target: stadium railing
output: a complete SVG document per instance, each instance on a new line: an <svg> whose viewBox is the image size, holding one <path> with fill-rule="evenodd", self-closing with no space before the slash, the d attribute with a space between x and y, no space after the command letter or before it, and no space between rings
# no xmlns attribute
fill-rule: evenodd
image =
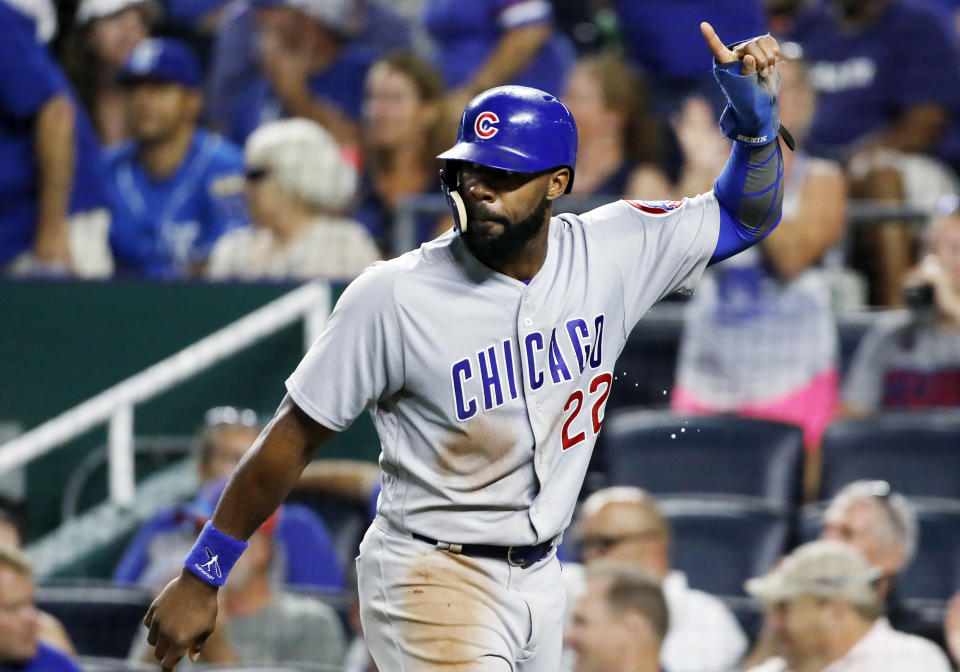
<svg viewBox="0 0 960 672"><path fill-rule="evenodd" d="M301 286L161 361L0 446L0 474L8 473L104 422L108 424L109 490L111 503L124 507L133 504L135 485L134 462L134 409L136 405L149 400L295 322L303 319L305 350L324 327L331 308L331 286L324 282L313 282Z"/></svg>

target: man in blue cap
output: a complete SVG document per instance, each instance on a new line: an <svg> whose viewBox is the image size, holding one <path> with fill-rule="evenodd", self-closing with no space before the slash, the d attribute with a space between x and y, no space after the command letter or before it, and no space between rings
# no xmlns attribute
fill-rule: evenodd
<svg viewBox="0 0 960 672"><path fill-rule="evenodd" d="M149 39L137 45L121 72L121 80L129 89L128 113L133 140L112 150L106 157L113 220L110 239L118 271L160 279L184 278L201 272L214 242L228 229L248 225L243 189L243 158L240 150L219 136L196 127L202 104L200 68L193 54L182 43L166 39Z"/></svg>

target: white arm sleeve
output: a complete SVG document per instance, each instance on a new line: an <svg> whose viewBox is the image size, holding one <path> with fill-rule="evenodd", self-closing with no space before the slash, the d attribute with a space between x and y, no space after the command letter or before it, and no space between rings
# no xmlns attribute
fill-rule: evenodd
<svg viewBox="0 0 960 672"><path fill-rule="evenodd" d="M286 382L287 391L298 406L320 424L338 432L346 429L362 411L397 392L403 385L403 343L393 294L392 271L385 264L375 264L349 285L337 303L324 330Z"/></svg>

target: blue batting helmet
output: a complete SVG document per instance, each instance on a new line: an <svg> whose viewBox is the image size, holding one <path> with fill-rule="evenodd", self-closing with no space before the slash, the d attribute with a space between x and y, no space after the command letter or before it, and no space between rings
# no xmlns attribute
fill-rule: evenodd
<svg viewBox="0 0 960 672"><path fill-rule="evenodd" d="M493 168L521 173L533 173L553 168L568 167L571 175L565 191L572 188L578 141L576 125L572 114L555 96L534 88L519 86L502 86L485 91L470 101L461 117L456 145L436 157L446 161L467 161ZM456 195L456 169L451 165L449 170L441 171L443 190L450 200L458 228L462 229L467 220L453 196Z"/></svg>

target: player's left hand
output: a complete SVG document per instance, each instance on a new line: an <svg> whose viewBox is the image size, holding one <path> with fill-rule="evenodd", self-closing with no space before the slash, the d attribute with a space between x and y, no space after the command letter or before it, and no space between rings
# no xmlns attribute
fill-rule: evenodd
<svg viewBox="0 0 960 672"><path fill-rule="evenodd" d="M148 642L155 649L154 653L164 672L171 672L182 657L188 655L195 661L203 645L214 629L218 610L216 589L205 583L184 568L180 575L171 581L154 601L144 619L144 625L149 629Z"/></svg>
<svg viewBox="0 0 960 672"><path fill-rule="evenodd" d="M761 36L737 45L733 50L727 48L708 22L701 22L700 28L706 42L718 63L723 64L738 61L742 61L740 74L744 76L758 72L761 77L768 77L776 72L776 65L780 57L780 47L776 39L769 35Z"/></svg>

